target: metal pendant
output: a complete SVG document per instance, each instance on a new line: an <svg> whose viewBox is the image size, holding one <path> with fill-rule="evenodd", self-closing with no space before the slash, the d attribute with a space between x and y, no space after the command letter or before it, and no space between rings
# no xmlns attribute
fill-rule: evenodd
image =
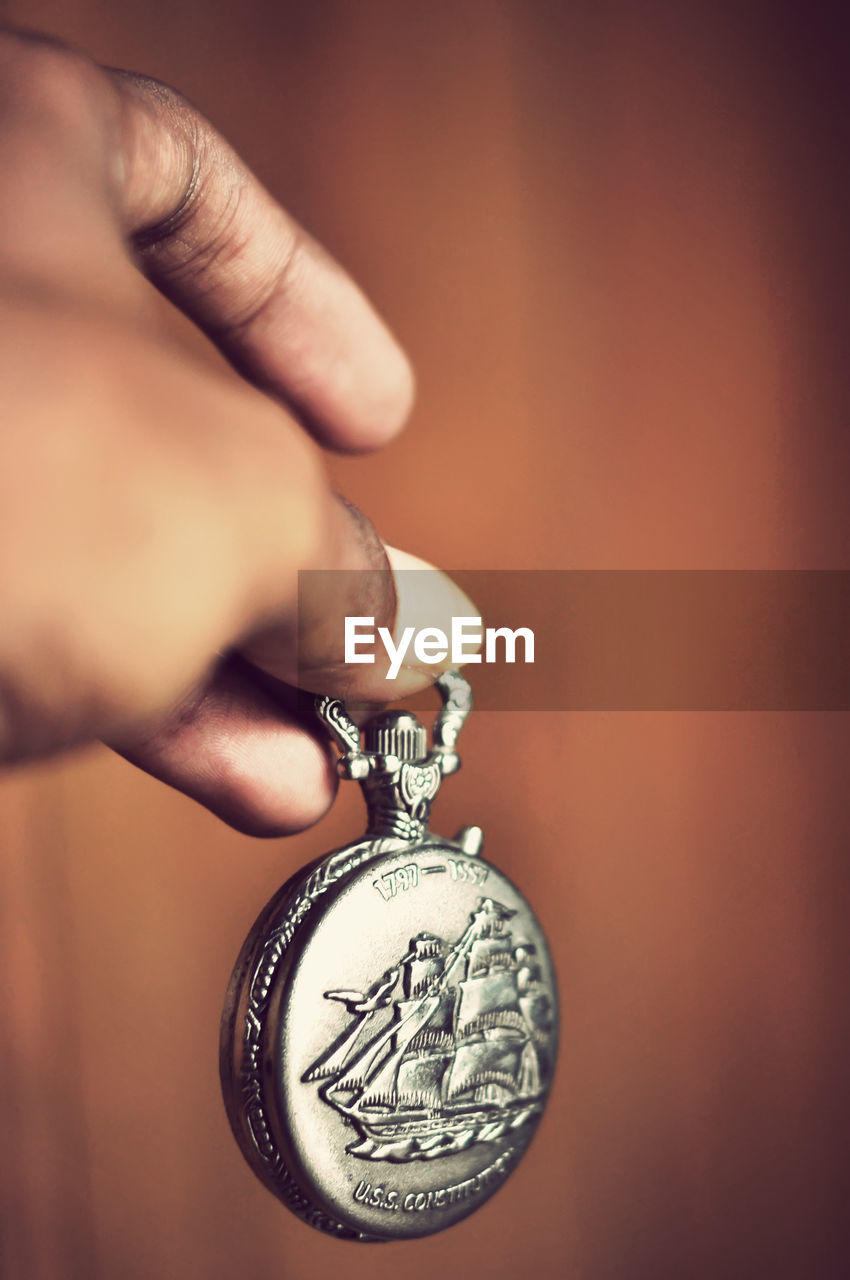
<svg viewBox="0 0 850 1280"><path fill-rule="evenodd" d="M337 700L316 698L316 710L342 751L339 773L361 783L370 817L366 836L298 872L267 905L248 936L233 973L222 1022L221 1077L230 1124L248 1162L267 1187L306 1222L340 1238L373 1241L424 1236L454 1224L483 1204L511 1173L533 1136L549 1092L557 1043L556 985L545 937L529 905L507 877L479 856L483 835L478 827L463 828L452 841L428 831L429 809L444 776L461 767L455 744L472 704L469 684L456 672L436 682L443 701L429 750L424 727L409 712L384 712L360 731Z"/></svg>

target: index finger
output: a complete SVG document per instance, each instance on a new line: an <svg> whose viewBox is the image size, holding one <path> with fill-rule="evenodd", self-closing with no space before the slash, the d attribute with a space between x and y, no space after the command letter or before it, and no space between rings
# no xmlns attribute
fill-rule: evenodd
<svg viewBox="0 0 850 1280"><path fill-rule="evenodd" d="M320 442L343 451L363 450L386 443L402 426L412 403L413 379L407 359L367 299L337 263L276 202L211 124L177 92L152 79L122 71L107 72L119 103L120 201L126 229L146 276L208 334L237 369L253 383L291 406Z"/></svg>

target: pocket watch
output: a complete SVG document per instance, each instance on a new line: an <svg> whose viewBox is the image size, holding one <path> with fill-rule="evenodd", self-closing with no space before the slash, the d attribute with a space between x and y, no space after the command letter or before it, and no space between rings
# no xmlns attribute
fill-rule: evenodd
<svg viewBox="0 0 850 1280"><path fill-rule="evenodd" d="M459 770L458 736L472 705L470 685L458 672L448 672L435 683L443 702L428 745L426 729L412 713L386 710L359 729L338 699L316 697L315 711L340 749L339 773L361 784L368 814L366 834L297 872L268 903L247 937L233 972L221 1024L221 1079L230 1124L249 1165L269 1189L305 1222L340 1239L379 1241L424 1236L453 1225L482 1205L510 1176L535 1133L550 1090L557 1046L557 993L551 959L542 929L526 899L504 873L481 857L483 834L478 826L463 827L451 840L428 830L431 805L445 776Z"/></svg>

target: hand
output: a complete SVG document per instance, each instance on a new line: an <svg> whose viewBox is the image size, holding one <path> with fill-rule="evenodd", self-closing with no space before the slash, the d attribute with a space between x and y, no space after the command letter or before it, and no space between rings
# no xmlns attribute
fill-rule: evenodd
<svg viewBox="0 0 850 1280"><path fill-rule="evenodd" d="M294 629L298 569L385 567L386 551L366 518L332 494L317 445L360 451L385 444L402 427L412 400L412 379L406 359L357 287L271 198L207 121L170 88L139 76L104 69L46 39L0 31L0 570L0 759L21 761L101 736L152 774L188 793L243 830L268 835L298 829L320 817L335 793L332 754L314 730L301 724L283 682L295 680ZM368 666L340 689L339 654L316 617L303 661L316 687L365 699L376 696ZM152 285L178 306L216 344L238 374L178 345L164 330ZM390 585L373 600L352 599L348 610L392 626L396 602ZM445 579L445 613L471 610Z"/></svg>

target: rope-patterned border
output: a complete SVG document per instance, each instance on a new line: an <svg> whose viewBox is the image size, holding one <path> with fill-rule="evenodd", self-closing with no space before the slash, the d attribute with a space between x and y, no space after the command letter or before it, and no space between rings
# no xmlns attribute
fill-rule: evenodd
<svg viewBox="0 0 850 1280"><path fill-rule="evenodd" d="M262 1036L271 991L280 962L304 919L317 900L345 875L370 859L379 855L416 847L403 839L362 840L339 850L322 861L311 873L300 889L289 900L284 916L269 933L247 983L248 1003L244 1019L242 1063L240 1089L244 1118L254 1148L263 1166L264 1180L293 1212L310 1225L338 1238L375 1242L381 1238L355 1231L317 1209L299 1188L276 1145L268 1123L263 1095Z"/></svg>

